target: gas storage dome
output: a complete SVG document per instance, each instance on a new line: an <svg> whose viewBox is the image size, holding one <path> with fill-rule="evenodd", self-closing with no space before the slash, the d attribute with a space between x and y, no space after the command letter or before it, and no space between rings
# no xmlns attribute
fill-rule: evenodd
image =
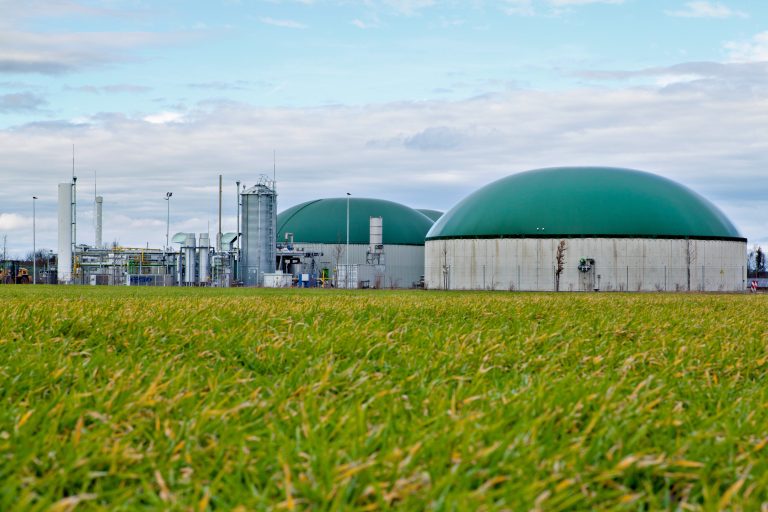
<svg viewBox="0 0 768 512"><path fill-rule="evenodd" d="M432 288L552 290L741 290L745 285L746 241L727 217L707 199L674 181L649 173L635 170L598 167L562 167L528 171L506 177L477 190L440 217L427 235L425 271L427 286Z"/></svg>
<svg viewBox="0 0 768 512"><path fill-rule="evenodd" d="M444 212L436 210L430 209L418 209L416 210L429 218L433 221L437 221L443 214Z"/></svg>
<svg viewBox="0 0 768 512"><path fill-rule="evenodd" d="M424 274L424 247L426 235L434 222L418 211L402 204L386 200L354 197L313 200L296 205L280 213L277 217L277 242L283 244L291 240L294 250L320 254L317 264L332 278L336 286L353 288L362 286L407 288L419 284ZM347 205L349 205L349 255L347 251ZM343 282L339 281L338 276L343 276Z"/></svg>

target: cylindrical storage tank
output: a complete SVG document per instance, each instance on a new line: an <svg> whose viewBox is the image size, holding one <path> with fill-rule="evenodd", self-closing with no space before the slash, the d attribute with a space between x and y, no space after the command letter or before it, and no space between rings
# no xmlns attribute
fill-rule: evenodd
<svg viewBox="0 0 768 512"><path fill-rule="evenodd" d="M58 277L58 283L63 284L70 283L72 278L72 183L60 183L58 186L58 261L57 267Z"/></svg>
<svg viewBox="0 0 768 512"><path fill-rule="evenodd" d="M209 284L210 278L210 246L209 235L206 233L201 233L199 236L199 283L203 285Z"/></svg>
<svg viewBox="0 0 768 512"><path fill-rule="evenodd" d="M189 233L186 237L183 249L185 256L185 273L184 282L188 285L192 285L196 283L196 245L194 233Z"/></svg>
<svg viewBox="0 0 768 512"><path fill-rule="evenodd" d="M242 211L241 215L242 237L241 264L242 280L246 286L261 286L263 282L263 274L275 272L276 264L276 195L273 182L263 179L260 183L242 193Z"/></svg>
<svg viewBox="0 0 768 512"><path fill-rule="evenodd" d="M377 247L381 247L383 244L383 218L379 216L375 217L370 217L370 222L369 235L370 243L369 250L373 253L377 251Z"/></svg>
<svg viewBox="0 0 768 512"><path fill-rule="evenodd" d="M102 223L103 201L103 196L97 196L95 202L95 240L94 245L97 249L102 247Z"/></svg>
<svg viewBox="0 0 768 512"><path fill-rule="evenodd" d="M746 287L746 241L727 217L713 204L695 192L669 179L638 170L596 167L562 167L528 171L512 175L480 188L440 217L426 236L425 265L425 286L434 289L468 289L554 291L741 291Z"/></svg>

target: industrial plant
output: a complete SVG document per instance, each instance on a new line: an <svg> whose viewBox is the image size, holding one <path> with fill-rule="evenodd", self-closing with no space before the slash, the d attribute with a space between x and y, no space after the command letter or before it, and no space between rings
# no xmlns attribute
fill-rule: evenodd
<svg viewBox="0 0 768 512"><path fill-rule="evenodd" d="M680 184L644 171L599 167L565 167L534 170L511 175L475 191L446 212L414 208L388 200L355 197L321 198L297 204L278 213L277 185L274 177L260 176L252 187L237 182L237 230L222 232L223 185L219 175L219 213L217 233L167 233L164 248L107 246L102 243L104 197L94 195L95 219L94 245L77 242L77 179L58 185L58 254L55 270L46 260L44 273L15 265L0 269L0 281L7 283L46 282L64 284L155 286L383 288L422 288L438 290L605 291L744 291L747 286L747 243L727 217L709 201ZM170 225L170 201L166 221Z"/></svg>

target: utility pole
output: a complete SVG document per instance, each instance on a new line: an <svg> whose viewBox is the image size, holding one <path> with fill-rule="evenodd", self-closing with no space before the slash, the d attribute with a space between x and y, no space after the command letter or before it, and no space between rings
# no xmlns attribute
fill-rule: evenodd
<svg viewBox="0 0 768 512"><path fill-rule="evenodd" d="M346 269L345 278L345 288L349 288L349 274L350 270L349 265L349 242L350 234L349 236L350 222L350 196L351 194L347 192L346 225L346 233L345 264Z"/></svg>
<svg viewBox="0 0 768 512"><path fill-rule="evenodd" d="M36 284L36 279L37 275L36 268L36 255L37 257L36 250L36 208L35 210L36 200L38 199L37 195L32 197L33 215L33 284Z"/></svg>
<svg viewBox="0 0 768 512"><path fill-rule="evenodd" d="M165 269L164 284L166 283L167 277L169 273L168 250L169 252L169 234L170 212L170 199L172 196L172 192L166 192L165 199L167 203L167 211L166 234L166 245L164 251Z"/></svg>
<svg viewBox="0 0 768 512"><path fill-rule="evenodd" d="M167 201L167 212L166 235L166 251L169 247L169 233L170 211L170 199L172 196L172 192L166 192L165 200Z"/></svg>
<svg viewBox="0 0 768 512"><path fill-rule="evenodd" d="M216 243L216 249L217 253L222 253L222 176L220 173L219 178L219 191L218 214L218 229Z"/></svg>

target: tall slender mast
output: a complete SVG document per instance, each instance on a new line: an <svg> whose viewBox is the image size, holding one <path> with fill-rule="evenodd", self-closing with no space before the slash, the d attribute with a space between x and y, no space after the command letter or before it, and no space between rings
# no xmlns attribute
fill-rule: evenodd
<svg viewBox="0 0 768 512"><path fill-rule="evenodd" d="M219 191L218 214L218 229L216 243L216 251L221 254L222 250L222 176L220 173L219 178Z"/></svg>
<svg viewBox="0 0 768 512"><path fill-rule="evenodd" d="M76 254L76 186L77 177L75 175L75 146L73 143L72 148L72 201L71 205L72 213L72 223L71 227L72 231L71 258L72 267L70 269L72 282L74 282L76 264L75 260Z"/></svg>

